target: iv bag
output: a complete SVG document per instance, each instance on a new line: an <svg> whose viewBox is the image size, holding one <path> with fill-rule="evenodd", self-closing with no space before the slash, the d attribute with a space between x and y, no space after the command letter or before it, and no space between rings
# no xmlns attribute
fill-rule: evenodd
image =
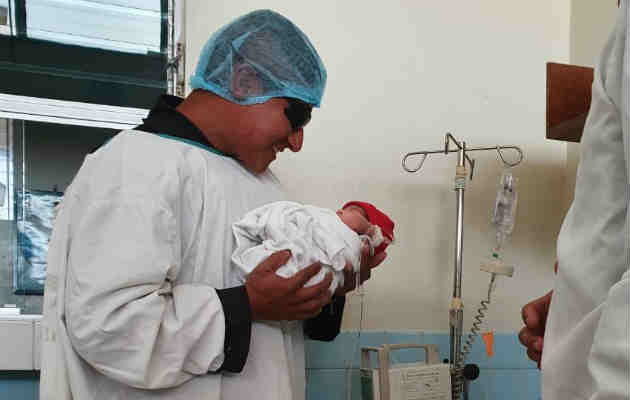
<svg viewBox="0 0 630 400"><path fill-rule="evenodd" d="M510 234L511 234L514 228L516 214L517 198L515 179L512 174L511 170L507 169L502 174L498 187L497 194L491 220L497 231L497 239L499 248Z"/></svg>

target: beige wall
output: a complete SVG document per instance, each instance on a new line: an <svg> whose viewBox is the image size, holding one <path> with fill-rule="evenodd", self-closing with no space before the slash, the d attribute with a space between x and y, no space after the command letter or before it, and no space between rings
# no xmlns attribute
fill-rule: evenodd
<svg viewBox="0 0 630 400"><path fill-rule="evenodd" d="M617 8L617 0L602 0L598 1L586 0L571 0L570 46L570 63L576 65L595 67L599 55L614 25ZM572 200L575 189L575 179L580 156L581 144L567 143L567 197L566 208L568 208Z"/></svg>
<svg viewBox="0 0 630 400"><path fill-rule="evenodd" d="M389 257L366 286L366 312L363 327L369 329L447 331L448 327L448 308L453 282L455 199L452 186L455 156L438 155L428 159L421 173L409 174L401 169L401 158L408 151L441 148L447 130L474 146L504 144L519 144L525 152L525 162L515 170L521 192L514 236L505 258L516 265L515 277L500 279L490 308L488 326L498 331L520 330L520 307L533 297L545 293L551 286L556 236L562 220L566 187L566 145L545 140L545 62L569 62L570 0L514 2L495 0L477 0L465 2L401 1L378 2L346 1L295 2L287 0L220 2L187 0L187 71L193 71L200 48L211 32L238 15L259 8L272 8L293 20L312 40L327 66L329 79L322 108L314 111L314 117L307 130L304 150L297 154L283 153L273 166L294 199L326 207L336 207L348 199L369 200L388 212L396 222L397 244L391 248ZM477 165L475 177L466 191L463 288L466 330L470 327L473 311L486 292L489 275L479 270L479 264L493 246L493 230L488 222L501 169L495 153L476 153ZM357 297L352 297L344 321L344 329L357 329L359 318Z"/></svg>
<svg viewBox="0 0 630 400"><path fill-rule="evenodd" d="M617 9L617 0L601 0L597 1L587 0L571 0L571 28L570 62L573 64L585 66L594 67L601 50L614 26Z"/></svg>

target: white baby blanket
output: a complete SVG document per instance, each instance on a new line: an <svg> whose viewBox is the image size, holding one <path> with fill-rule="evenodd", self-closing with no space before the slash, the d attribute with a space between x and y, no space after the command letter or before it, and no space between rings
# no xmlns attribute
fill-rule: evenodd
<svg viewBox="0 0 630 400"><path fill-rule="evenodd" d="M333 280L330 287L331 293L344 282L343 268L348 261L357 272L360 266L360 258L361 240L358 234L345 225L333 210L286 201L279 201L260 207L249 212L239 221L232 226L236 242L236 249L232 256L232 261L242 274L242 283L247 275L261 262L275 252L287 249L291 250L291 257L288 262L277 270L277 274L284 277L289 277L318 260L323 267L319 273L309 280L305 286L312 286L322 281L328 271L333 273Z"/></svg>

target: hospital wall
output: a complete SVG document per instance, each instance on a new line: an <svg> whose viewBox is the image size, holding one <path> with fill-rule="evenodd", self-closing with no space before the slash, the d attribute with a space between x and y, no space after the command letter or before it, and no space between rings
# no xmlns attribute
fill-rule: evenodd
<svg viewBox="0 0 630 400"><path fill-rule="evenodd" d="M364 329L375 331L381 330L446 332L448 328L448 307L452 292L455 225L455 195L453 190L456 156L435 155L429 158L420 172L411 175L403 170L400 162L406 152L443 148L446 131L471 146L518 145L524 150L525 161L513 171L518 179L519 203L515 231L504 258L517 267L513 278L499 279L486 326L500 332L514 332L521 327L520 307L533 297L543 294L552 287L555 242L563 217L567 185L565 143L545 140L545 62L570 62L570 1L509 2L494 0L463 2L407 1L371 2L348 1L298 2L286 0L225 2L187 1L187 70L193 72L197 55L209 34L226 21L255 8L271 8L291 18L312 40L328 69L328 83L321 109L314 110L312 120L305 131L304 148L298 153L283 152L273 166L293 199L330 208L338 207L347 200L368 200L387 212L396 223L396 243L388 249L389 256L366 285ZM477 161L473 180L467 183L465 206L463 300L466 308L464 326L470 327L473 311L486 292L489 276L478 267L494 245L490 216L502 167L495 152L469 153ZM356 331L359 321L359 299L351 296L342 328Z"/></svg>
<svg viewBox="0 0 630 400"><path fill-rule="evenodd" d="M566 207L566 197L575 178L567 169L567 146L564 142L545 140L545 63L549 61L592 65L613 24L616 0L596 2L585 0L510 2L491 0L468 2L400 1L369 3L354 1L294 2L288 0L223 2L187 0L187 71L194 71L196 56L210 33L220 25L241 14L259 8L271 8L289 17L308 34L328 68L328 83L321 109L314 109L312 122L306 127L303 151L296 153L283 152L272 168L285 184L292 199L332 208L352 199L371 201L389 214L396 223L396 243L388 249L389 256L366 285L364 329L381 329L447 331L447 309L452 292L455 224L455 197L453 183L456 156L430 156L419 173L411 174L402 170L401 161L405 152L443 148L444 134L450 132L470 146L517 145L523 149L526 159L513 171L518 180L519 200L515 231L504 258L516 266L514 278L500 278L486 325L502 333L521 329L520 306L551 288L555 258L555 242ZM473 310L486 292L488 276L477 268L492 248L494 231L489 220L502 167L495 152L470 153L477 161L473 180L468 182L465 204L463 298L466 309L465 326L470 326ZM344 329L357 329L359 304L352 297L344 322Z"/></svg>
<svg viewBox="0 0 630 400"><path fill-rule="evenodd" d="M571 19L570 28L571 32L570 51L570 64L591 67L595 67L599 55L615 22L617 8L614 0L607 0L602 4L587 0L572 0L571 7ZM572 202L575 185L575 180L570 177L575 177L581 149L580 145L575 143L567 143L567 171L568 175L567 206Z"/></svg>
<svg viewBox="0 0 630 400"><path fill-rule="evenodd" d="M471 385L472 398L538 398L539 373L519 344L515 334L521 327L520 308L531 299L547 292L552 286L556 239L573 190L577 152L565 143L545 140L545 64L549 62L572 63L578 54L593 61L609 31L603 15L600 27L585 18L597 8L606 8L610 17L617 2L555 1L505 2L494 0L463 2L396 1L388 2L292 2L287 0L210 3L199 0L189 0L187 8L187 71L193 71L198 53L211 31L232 18L258 8L272 8L296 22L312 40L328 68L328 84L321 109L316 109L305 133L304 149L298 154L283 153L273 167L294 200L334 208L351 199L370 201L390 214L396 225L397 243L389 248L389 256L367 284L360 346L390 342L439 343L443 357L448 357L448 306L452 292L455 225L454 156L430 156L419 173L409 174L402 169L401 160L406 152L442 148L445 132L450 132L470 146L517 145L524 149L525 161L513 171L518 178L519 204L515 231L504 258L516 266L514 278L500 278L483 328L497 331L494 358L488 359L478 339L470 359L482 368L481 377ZM479 264L491 251L494 233L489 220L502 167L495 152L470 154L477 160L474 178L467 186L465 206L463 294L466 330L471 326L473 314L487 290L489 276L479 270ZM359 297L350 296L343 323L343 333L332 343L307 342L308 399L346 398L348 382L352 382L352 397L356 399L358 385L356 351L361 306ZM585 34L583 29L598 31L597 36Z"/></svg>

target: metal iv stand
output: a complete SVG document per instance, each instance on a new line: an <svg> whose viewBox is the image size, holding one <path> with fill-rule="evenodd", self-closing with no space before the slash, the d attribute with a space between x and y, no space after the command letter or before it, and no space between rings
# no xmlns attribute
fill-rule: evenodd
<svg viewBox="0 0 630 400"><path fill-rule="evenodd" d="M411 173L419 171L427 158L431 154L446 154L456 152L458 157L455 179L455 189L457 202L455 258L453 294L449 310L450 340L450 359L451 367L453 400L459 400L461 394L465 388L463 357L461 347L463 328L462 277L463 251L463 231L464 195L467 173L466 160L470 168L470 177L472 181L475 161L468 156L467 152L476 151L496 150L504 165L511 167L518 165L523 160L523 152L518 146L468 147L465 142L458 142L450 133L446 133L444 149L440 150L422 151L407 153L402 160L402 166L406 171ZM502 151L507 149L515 150L518 154L518 159L514 162L508 162L503 156ZM422 156L419 164L414 168L408 168L407 159L415 156ZM450 142L455 145L456 149L450 148ZM464 394L467 399L467 393Z"/></svg>

